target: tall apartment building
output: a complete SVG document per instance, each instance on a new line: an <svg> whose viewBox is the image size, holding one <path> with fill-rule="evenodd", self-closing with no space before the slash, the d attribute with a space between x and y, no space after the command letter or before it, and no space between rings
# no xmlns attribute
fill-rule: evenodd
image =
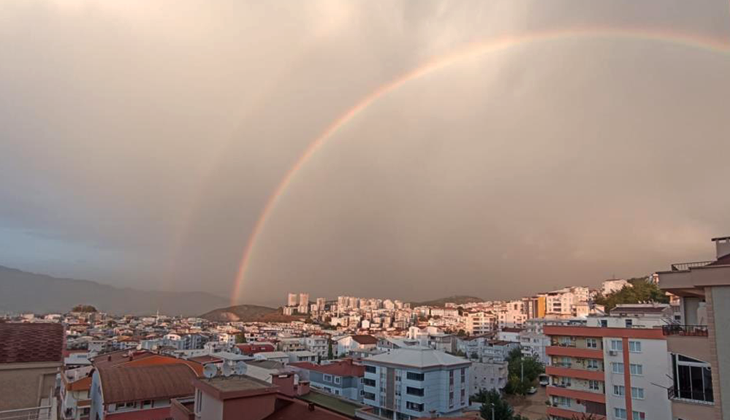
<svg viewBox="0 0 730 420"><path fill-rule="evenodd" d="M465 315L465 329L468 334L473 335L479 335L486 334L495 330L496 324L496 317L490 313L484 312L476 312L474 313L469 313Z"/></svg>
<svg viewBox="0 0 730 420"><path fill-rule="evenodd" d="M456 416L467 406L470 392L470 361L428 348L420 347L406 347L364 359L365 373L363 381L363 402L373 408L374 414L387 418L407 420L432 416Z"/></svg>
<svg viewBox="0 0 730 420"><path fill-rule="evenodd" d="M547 392L551 403L547 411L551 420L561 420L579 418L584 415L592 415L596 419L629 420L665 419L671 417L671 408L665 392L672 384L668 376L669 360L666 355L667 345L661 326L666 324L666 305L637 305L633 307L622 307L616 315L588 318L586 326L544 326L544 331L551 341L546 352L551 361L545 372L551 377Z"/></svg>
<svg viewBox="0 0 730 420"><path fill-rule="evenodd" d="M500 328L511 327L521 327L527 319L527 314L525 310L525 302L521 300L513 300L505 303L498 313L498 324Z"/></svg>
<svg viewBox="0 0 730 420"><path fill-rule="evenodd" d="M668 394L671 403L672 419L692 420L699 419L730 420L730 237L713 238L716 245L716 260L710 261L673 264L670 271L658 272L659 288L679 297L680 321L664 327L671 364L670 376L672 381Z"/></svg>
<svg viewBox="0 0 730 420"><path fill-rule="evenodd" d="M288 293L287 302L287 306L292 307L294 307L298 305L298 295L295 293Z"/></svg>

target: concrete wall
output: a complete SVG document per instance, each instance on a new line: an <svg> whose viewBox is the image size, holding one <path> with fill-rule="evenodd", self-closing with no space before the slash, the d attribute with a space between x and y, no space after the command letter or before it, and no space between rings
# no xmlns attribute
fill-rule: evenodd
<svg viewBox="0 0 730 420"><path fill-rule="evenodd" d="M14 409L39 407L42 398L48 398L55 385L55 377L61 365L60 363L19 363L15 364L0 364L0 406L0 411Z"/></svg>
<svg viewBox="0 0 730 420"><path fill-rule="evenodd" d="M709 288L711 294L712 306L708 308L708 315L712 317L710 331L710 340L714 334L715 349L714 349L716 362L713 365L713 386L719 385L719 389L715 393L716 397L719 393L720 401L716 399L715 404L721 404L722 416L722 420L730 420L730 328L727 327L730 323L730 286L716 287Z"/></svg>

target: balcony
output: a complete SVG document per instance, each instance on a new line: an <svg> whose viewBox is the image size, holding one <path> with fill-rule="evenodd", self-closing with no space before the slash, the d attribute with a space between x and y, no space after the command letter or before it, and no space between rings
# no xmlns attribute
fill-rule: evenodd
<svg viewBox="0 0 730 420"><path fill-rule="evenodd" d="M56 420L57 417L53 406L43 406L39 407L20 409L0 411L0 420Z"/></svg>
<svg viewBox="0 0 730 420"><path fill-rule="evenodd" d="M670 325L664 325L662 329L664 336L672 336L674 335L685 336L708 337L708 329L707 325L690 325L672 324Z"/></svg>
<svg viewBox="0 0 730 420"><path fill-rule="evenodd" d="M567 347L551 346L546 348L546 354L549 356L558 356L578 358L591 359L603 359L603 351L601 350L585 348Z"/></svg>
<svg viewBox="0 0 730 420"><path fill-rule="evenodd" d="M553 376L567 377L581 379L589 380L593 380L604 381L604 372L600 370L589 370L579 369L565 368L554 366L546 366L546 374Z"/></svg>
<svg viewBox="0 0 730 420"><path fill-rule="evenodd" d="M711 360L710 345L707 326L703 325L685 325L674 324L662 326L662 332L666 339L667 345L669 352L686 356L705 362Z"/></svg>
<svg viewBox="0 0 730 420"><path fill-rule="evenodd" d="M668 398L670 399L671 403L673 417L678 418L686 418L709 419L715 417L715 405L711 402L677 397L674 386L668 389Z"/></svg>
<svg viewBox="0 0 730 420"><path fill-rule="evenodd" d="M567 387L548 386L546 391L548 396L557 396L569 398L582 401L589 401L602 404L606 402L605 394L600 392L590 392Z"/></svg>

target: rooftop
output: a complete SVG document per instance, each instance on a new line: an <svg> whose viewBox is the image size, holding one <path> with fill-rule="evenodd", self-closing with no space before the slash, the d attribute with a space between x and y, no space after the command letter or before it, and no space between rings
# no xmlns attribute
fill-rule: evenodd
<svg viewBox="0 0 730 420"><path fill-rule="evenodd" d="M109 367L99 369L102 385L103 396L105 404L154 399L163 399L188 396L193 395L194 391L192 381L196 376L195 370L184 364L168 364L164 365L129 367Z"/></svg>
<svg viewBox="0 0 730 420"><path fill-rule="evenodd" d="M349 376L360 377L364 376L364 366L353 364L352 358L347 360L334 362L329 364L319 365L308 362L291 363L290 366L297 367L303 369L315 371L338 376Z"/></svg>
<svg viewBox="0 0 730 420"><path fill-rule="evenodd" d="M369 357L363 360L364 363L372 362L377 363L390 364L413 367L422 368L445 366L450 366L467 365L471 363L469 360L459 357L453 356L441 351L420 347L409 347L393 350L389 352Z"/></svg>
<svg viewBox="0 0 730 420"><path fill-rule="evenodd" d="M369 335L353 335L352 338L353 340L362 345L367 345L371 344L373 345L377 344L378 340L374 337Z"/></svg>
<svg viewBox="0 0 730 420"><path fill-rule="evenodd" d="M329 394L322 393L313 389L307 394L299 397L300 399L328 409L341 414L354 418L357 410L366 407L353 401L346 400Z"/></svg>
<svg viewBox="0 0 730 420"><path fill-rule="evenodd" d="M278 387L267 382L245 375L235 375L230 377L218 376L211 378L200 378L199 381L212 387L221 392L244 391L263 391L276 390Z"/></svg>
<svg viewBox="0 0 730 420"><path fill-rule="evenodd" d="M64 329L61 324L49 323L0 323L0 363L23 363L46 362L61 362L63 358L64 336Z"/></svg>

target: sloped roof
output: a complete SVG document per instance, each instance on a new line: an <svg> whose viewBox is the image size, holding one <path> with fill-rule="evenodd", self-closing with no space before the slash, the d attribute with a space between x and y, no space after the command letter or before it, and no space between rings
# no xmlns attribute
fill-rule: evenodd
<svg viewBox="0 0 730 420"><path fill-rule="evenodd" d="M0 323L0 363L22 363L45 362L61 362L63 358L64 336L65 332L62 324L42 323Z"/></svg>
<svg viewBox="0 0 730 420"><path fill-rule="evenodd" d="M111 367L99 369L99 373L101 377L102 389L105 404L154 399L163 399L190 396L194 395L194 388L192 382L196 375L192 368L184 364L167 364L162 365L131 367Z"/></svg>
<svg viewBox="0 0 730 420"><path fill-rule="evenodd" d="M351 376L356 377L363 377L365 369L363 365L356 365L352 363L352 359L348 361L342 361L321 365L314 364L310 362L305 362L291 363L288 365L304 369L339 376L347 377Z"/></svg>
<svg viewBox="0 0 730 420"><path fill-rule="evenodd" d="M374 345L378 343L378 339L374 337L369 335L353 335L352 338L355 341L360 344L365 345L373 344Z"/></svg>
<svg viewBox="0 0 730 420"><path fill-rule="evenodd" d="M471 364L469 360L463 358L450 355L444 352L428 348L420 347L412 347L393 350L389 352L369 357L363 360L364 363L371 362L398 365L419 368L423 368L445 366L453 366Z"/></svg>

